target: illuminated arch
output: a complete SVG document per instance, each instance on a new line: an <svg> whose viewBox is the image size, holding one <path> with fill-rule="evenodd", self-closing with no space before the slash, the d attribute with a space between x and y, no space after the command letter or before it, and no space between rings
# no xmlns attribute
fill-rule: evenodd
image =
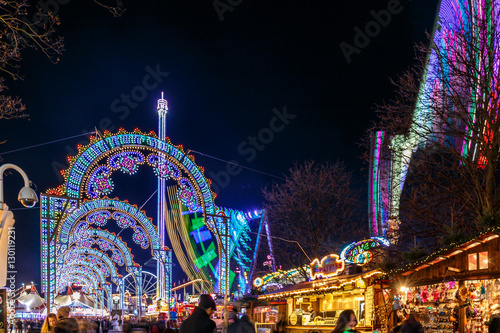
<svg viewBox="0 0 500 333"><path fill-rule="evenodd" d="M85 293L90 294L92 290L88 288L90 287L95 290L94 282L92 281L87 277L83 275L76 273L78 274L73 274L65 275L64 277L65 285L68 286L72 285L74 283L81 285L82 289ZM59 290L59 291L64 292L65 286L64 288Z"/></svg>
<svg viewBox="0 0 500 333"><path fill-rule="evenodd" d="M113 266L116 270L116 266L114 265L114 261L107 256L108 255L103 252L92 248L83 248L73 247L68 250L68 252L64 255L62 260L66 260L70 261L72 258L67 256L77 256L82 254L91 255L92 255L101 259L109 267ZM135 265L136 265L130 257L127 258L131 260L130 261L128 260L124 263L127 267L131 267Z"/></svg>
<svg viewBox="0 0 500 333"><path fill-rule="evenodd" d="M98 267L94 264L88 261L75 261L73 262L67 264L69 265L64 265L61 271L65 271L66 269L70 269L71 267L86 268L92 271L93 273L93 277L98 277L99 284L103 289L107 282L106 278L102 272L99 267Z"/></svg>
<svg viewBox="0 0 500 333"><path fill-rule="evenodd" d="M151 166L158 177L175 180L179 186L178 195L182 202L193 211L216 213L214 202L215 195L210 189L210 182L204 175L204 168L195 165L193 155L186 155L181 145L173 146L168 138L164 141L158 139L154 132L145 134L137 130L130 132L120 129L118 133L112 134L106 131L102 138L91 137L90 144L86 146L79 146L79 150L76 156L68 158L70 165L63 173L65 184L48 192L51 194L66 195L71 198L85 198L94 199L113 192L112 173L119 170L126 173L135 173L139 165L146 163ZM205 218L207 223L212 229L213 223L211 218Z"/></svg>
<svg viewBox="0 0 500 333"><path fill-rule="evenodd" d="M109 284L99 268L91 262L87 261L74 261L64 266L62 270L65 272L69 272L73 274L81 275L82 271L87 276L92 276L93 287L93 291L100 302L107 298L102 299L98 297L98 291L104 291L109 298L111 290L110 292ZM59 285L60 289L67 286L68 277L60 279L66 285ZM97 284L97 278L99 278L99 282ZM103 296L105 294L100 294ZM96 302L96 299L93 300Z"/></svg>
<svg viewBox="0 0 500 333"><path fill-rule="evenodd" d="M113 251L116 247L124 259L124 263L128 266L133 265L133 255L130 248L126 244L122 239L114 233L106 230L89 228L85 230L86 237L83 239L75 239L78 237L75 237L76 233L71 234L68 248L71 249L76 247L72 246L76 243L78 245L77 248L89 248L93 245L99 246L100 250L106 253L104 245L108 242L113 246L109 251Z"/></svg>
<svg viewBox="0 0 500 333"><path fill-rule="evenodd" d="M63 260L65 260L65 264L70 262L77 261L89 261L97 265L103 270L107 270L112 281L117 285L119 284L123 275L119 274L115 264L112 261L104 252L91 248L70 248L69 252L74 252L75 256L73 256L67 260L66 260L66 256L68 253L62 256Z"/></svg>
<svg viewBox="0 0 500 333"><path fill-rule="evenodd" d="M85 280L87 285L91 285L94 290L100 289L99 288L98 278L93 271L87 268L80 267L76 266L73 266L66 269L62 272L58 281L58 287L65 287L71 284L67 281L69 281L75 276L79 276L80 278Z"/></svg>
<svg viewBox="0 0 500 333"><path fill-rule="evenodd" d="M152 251L160 248L159 239L157 230L148 217L134 205L114 199L109 199L108 198L86 202L77 209L70 215L66 219L60 227L57 240L61 245L61 250L64 251L69 247L70 240L70 236L75 232L75 228L79 227L81 223L93 224L98 223L95 217L101 214L109 214L109 218L115 218L118 224L122 223L122 227L129 227L134 229L134 236L139 235L141 239L135 239L144 249L145 237Z"/></svg>

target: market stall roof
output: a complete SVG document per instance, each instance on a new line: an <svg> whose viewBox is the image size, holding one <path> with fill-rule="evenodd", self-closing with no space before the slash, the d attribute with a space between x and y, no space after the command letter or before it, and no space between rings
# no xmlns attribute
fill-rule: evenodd
<svg viewBox="0 0 500 333"><path fill-rule="evenodd" d="M74 300L68 305L67 306L73 309L74 308L93 308L93 302L92 304L88 304L81 302L78 300Z"/></svg>
<svg viewBox="0 0 500 333"><path fill-rule="evenodd" d="M54 301L55 305L62 306L66 306L70 304L71 304L72 300L70 295L59 295L55 297Z"/></svg>
<svg viewBox="0 0 500 333"><path fill-rule="evenodd" d="M324 279L319 279L294 285L289 285L283 288L258 296L258 300L267 299L272 299L283 298L289 296L314 293L322 293L335 290L345 286L346 285L361 282L365 283L362 288L367 286L365 279L374 278L384 274L378 270L374 270L372 271L349 275L342 275Z"/></svg>
<svg viewBox="0 0 500 333"><path fill-rule="evenodd" d="M81 293L78 298L79 299L74 299L73 296L69 295L61 295L57 296L54 300L54 303L59 306L73 306L73 303L76 302L80 303L86 306L87 307L94 307L94 302L92 298L82 293Z"/></svg>
<svg viewBox="0 0 500 333"><path fill-rule="evenodd" d="M430 267L440 262L455 256L473 248L479 245L484 244L497 238L500 237L500 227L494 227L496 228L491 228L479 234L468 240L458 243L454 243L433 253L419 261L407 264L406 266L394 270L380 277L382 279L388 278L395 275L407 276L426 268Z"/></svg>
<svg viewBox="0 0 500 333"><path fill-rule="evenodd" d="M45 301L38 293L38 292L34 286L31 286L30 292L21 296L16 299L17 302L23 306L28 310L29 309L32 311L41 310L43 309L45 305Z"/></svg>

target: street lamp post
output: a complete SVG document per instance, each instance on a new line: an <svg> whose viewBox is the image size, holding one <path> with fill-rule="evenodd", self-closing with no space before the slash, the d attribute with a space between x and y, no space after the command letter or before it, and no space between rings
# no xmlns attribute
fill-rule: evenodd
<svg viewBox="0 0 500 333"><path fill-rule="evenodd" d="M6 282L8 267L7 269L8 230L14 225L15 221L12 213L4 202L3 183L3 172L8 169L13 169L19 172L23 178L24 182L24 187L19 191L18 199L24 206L30 208L34 206L38 201L37 195L30 186L31 183L26 174L21 168L13 164L5 164L0 167L0 287L6 286Z"/></svg>

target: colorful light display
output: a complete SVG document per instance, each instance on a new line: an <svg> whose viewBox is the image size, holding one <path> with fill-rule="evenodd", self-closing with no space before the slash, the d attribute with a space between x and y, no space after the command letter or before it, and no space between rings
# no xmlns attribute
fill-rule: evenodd
<svg viewBox="0 0 500 333"><path fill-rule="evenodd" d="M57 239L60 244L67 244L69 240L69 235L76 232L86 224L94 223L96 214L100 214L103 216L111 215L116 220L118 225L122 228L128 227L133 228L135 233L138 234L137 239L141 241L141 246L146 245L143 248L149 247L145 244L152 244L152 249L160 249L158 231L150 219L141 211L137 207L115 199L100 199L89 201L85 203L73 212L61 225L59 236ZM103 211L109 211L109 213L103 213Z"/></svg>
<svg viewBox="0 0 500 333"><path fill-rule="evenodd" d="M261 277L257 277L253 282L253 286L262 290L265 289L268 284L274 283L278 283L280 284L288 282L296 276L301 274L302 272L306 272L306 274L310 276L309 272L311 267L305 266L301 268L295 268L290 270L284 271L280 270L265 275Z"/></svg>
<svg viewBox="0 0 500 333"><path fill-rule="evenodd" d="M168 233L173 250L182 268L191 280L200 279L215 282L215 286L215 290L224 290L224 285L219 284L220 267L225 263L220 263L218 246L215 234L205 223L203 217L198 214L183 208L176 192L176 187L167 187L168 199L174 208L169 213L166 220ZM248 289L249 274L253 255L257 250L253 244L254 240L249 236L251 221L262 217L264 211L259 211L251 216L239 211L224 208L223 211L228 218L230 240L229 244L222 244L229 252L231 265L229 275L228 288L238 289L240 293ZM219 232L223 231L223 220L219 219L218 224ZM214 287L206 284L205 288Z"/></svg>
<svg viewBox="0 0 500 333"><path fill-rule="evenodd" d="M319 277L323 277L325 278L337 275L344 270L345 265L344 260L340 259L340 257L336 254L331 254L324 257L320 260L315 258L310 265L310 270L312 279L315 279Z"/></svg>
<svg viewBox="0 0 500 333"><path fill-rule="evenodd" d="M484 137L486 147L491 136L489 122L496 124L498 109L497 93L500 58L498 34L498 24L500 5L498 0L485 1L443 0L440 5L434 28L432 50L428 56L427 67L423 74L413 113L412 123L407 133L399 135L389 135L383 132L376 132L372 134L370 172L370 207L369 222L372 236L386 236L388 231L398 229L399 205L409 166L414 152L428 142L438 142L443 146L454 150L455 155L476 162L479 168L485 162L480 142L471 138ZM443 98L449 105L449 114L436 115L436 109L442 108ZM479 115L482 107L489 115ZM460 114L456 109L463 109L465 114ZM456 83L457 87L449 88Z"/></svg>
<svg viewBox="0 0 500 333"><path fill-rule="evenodd" d="M120 257L125 259L124 263L122 259L122 266L125 262L129 266L133 266L133 256L131 250L119 236L117 236L113 233L106 230L88 228L86 231L87 236L86 240L94 240L94 244L98 245L99 249L103 252L109 251L113 252L116 250L120 253ZM75 250L75 247L71 247L72 243L77 241L74 233L70 238L70 250L76 251ZM77 246L76 248L87 248L84 246Z"/></svg>
<svg viewBox="0 0 500 333"><path fill-rule="evenodd" d="M106 131L100 137L91 137L89 145L79 146L77 155L68 158L69 168L62 172L65 183L42 195L41 206L42 240L42 289L50 285L50 294L55 295L55 285L60 287L65 283L80 281L89 284L80 273L93 268L95 277L100 274L98 284L102 285L107 278L120 285L119 266L123 266L136 277L138 285L143 268L134 263L130 248L114 233L101 229L110 227L110 220L114 220L120 229L134 231L131 239L143 249L151 249L152 256L157 259L158 288L156 296L166 300L171 288L172 252L164 246L165 228L170 223L164 222L166 201L165 181L169 179L178 183L173 194L181 210L179 215L194 219L192 223L181 223L181 237L171 240L179 260L184 269L206 281L215 280L213 286L220 290L228 290L234 281L238 281L241 290L245 290L250 269L252 253L257 251L250 242L248 221L242 212L219 208L214 205L215 194L210 190L210 181L204 177L204 169L194 164L194 157L185 153L182 146L174 146L165 135L164 118L168 110L166 101L162 98L158 103L158 112L161 117L158 138L153 132L143 133L136 129L132 133L119 128L118 133L113 134ZM123 201L106 197L113 194L115 187L113 176L117 171L131 176L146 167L150 167L158 178L159 193L158 200L158 230L146 215L135 206ZM230 236L221 241L216 233L224 227L221 219L208 216L224 212L230 219L226 233ZM72 275L60 272L70 262L77 267ZM232 264L227 263L220 257L223 250L229 253ZM227 274L228 278L221 282L220 272L226 273L223 267L229 267ZM272 255L272 246L268 236L268 244ZM48 245L48 238L54 236L52 243ZM137 286L137 292L141 293L141 287Z"/></svg>
<svg viewBox="0 0 500 333"><path fill-rule="evenodd" d="M192 157L187 158L181 146L173 146L167 137L164 142L151 134L144 134L137 130L131 133L122 129L116 134L104 132L104 138L92 138L91 143L80 148L78 154L70 159L70 168L62 173L66 180L64 186L50 191L61 195L65 194L72 198L82 198L87 197L92 199L112 193L114 186L111 177L114 170L128 171L133 169L136 173L136 168L143 163L144 156L149 155L145 159L155 168L157 175L164 175L168 174L176 180L180 172L188 180L182 185L188 190L192 185L198 203L197 210L214 213L215 207L213 202L214 194L210 191L209 182L205 177L203 170L194 163ZM124 169L119 163L120 159L126 159L129 167ZM192 208L197 204L193 201L188 203ZM168 160L168 164L163 162Z"/></svg>
<svg viewBox="0 0 500 333"><path fill-rule="evenodd" d="M111 278L116 285L120 282L120 275L116 267L113 263L111 259L104 253L95 249L91 248L79 248L75 247L68 251L67 258L65 255L63 259L69 262L75 260L89 261L93 261L92 257L98 259L101 261L101 266L106 266L111 275ZM83 257L82 259L78 259L79 257ZM82 255L87 255L86 257Z"/></svg>
<svg viewBox="0 0 500 333"><path fill-rule="evenodd" d="M370 262L373 258L373 254L370 250L374 249L378 247L384 246L386 247L390 245L389 241L384 238L380 237L371 237L370 239L354 242L346 246L342 251L340 257L347 263L355 264L360 265L364 265Z"/></svg>

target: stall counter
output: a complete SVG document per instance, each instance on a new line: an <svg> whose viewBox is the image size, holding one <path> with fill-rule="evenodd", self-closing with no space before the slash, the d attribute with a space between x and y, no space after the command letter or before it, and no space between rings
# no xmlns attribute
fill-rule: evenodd
<svg viewBox="0 0 500 333"><path fill-rule="evenodd" d="M285 326L285 329L287 333L306 333L314 331L317 331L322 333L325 332L331 332L334 330L335 326L318 325L297 325L295 326ZM358 331L363 332L372 332L374 329L371 327L361 327L357 326L354 328Z"/></svg>

